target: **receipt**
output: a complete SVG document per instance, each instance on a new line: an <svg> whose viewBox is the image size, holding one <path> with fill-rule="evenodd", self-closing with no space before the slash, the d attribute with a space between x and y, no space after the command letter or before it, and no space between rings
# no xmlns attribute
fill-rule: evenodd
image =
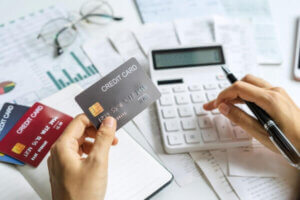
<svg viewBox="0 0 300 200"><path fill-rule="evenodd" d="M181 44L184 45L197 45L197 44L213 42L214 40L213 24L213 20L211 19L196 18L194 19L183 19L177 20L174 22L175 28Z"/></svg>
<svg viewBox="0 0 300 200"><path fill-rule="evenodd" d="M241 148L236 148L228 149L227 154L228 152L228 158L229 174L232 176L237 176L260 177L288 177L293 178L296 173L297 175L297 169L289 165L287 161L283 158L281 154L275 153L268 149L264 147L254 147L256 148L248 147L243 147Z"/></svg>
<svg viewBox="0 0 300 200"><path fill-rule="evenodd" d="M124 60L115 50L107 39L102 39L104 40L91 41L84 43L82 47L85 52L93 63L97 68L101 75L104 76L106 75L121 65L124 61Z"/></svg>
<svg viewBox="0 0 300 200"><path fill-rule="evenodd" d="M143 53L138 44L132 32L131 31L127 31L123 30L121 35L119 32L115 34L109 36L109 38L118 51L122 57L126 60L132 57L136 58L142 67L143 66L145 69L148 68L148 61L146 57Z"/></svg>
<svg viewBox="0 0 300 200"><path fill-rule="evenodd" d="M201 169L204 173L210 183L220 199L229 200L236 200L240 199L238 197L230 185L224 174L222 169L218 162L212 154L208 151L203 151L199 152L190 152L190 154L196 163Z"/></svg>
<svg viewBox="0 0 300 200"><path fill-rule="evenodd" d="M250 177L244 176L248 174L233 175L227 174L230 169L231 160L230 156L236 156L238 161L242 156L246 156L242 160L247 160L249 156L250 162L255 163L254 159L255 155L241 155L231 155L227 155L227 151L231 151L231 149L226 150L218 150L190 153L195 161L203 171L210 182L214 189L221 199L233 199L236 197L231 197L231 192L227 185L231 186L231 191L235 191L237 196L241 199L246 200L251 200L253 199L258 200L273 199L277 200L286 199L296 199L295 196L299 190L297 187L297 181L300 181L299 172L294 173L294 177L282 177L284 176L273 178L275 177ZM262 149L262 146L255 145L255 149ZM274 164L271 158L270 165ZM235 149L238 150L242 151L240 147ZM223 192L226 191L226 187L229 194ZM247 163L250 165L254 165L256 164L251 164ZM221 170L223 174L220 172Z"/></svg>
<svg viewBox="0 0 300 200"><path fill-rule="evenodd" d="M243 75L246 73L256 72L258 70L255 70L257 66L256 61L256 56L255 45L253 34L252 26L250 22L246 20L231 20L226 18L222 18L216 17L215 20L214 26L216 41L223 44L224 50L225 52L227 65L230 69L230 70L239 75Z"/></svg>
<svg viewBox="0 0 300 200"><path fill-rule="evenodd" d="M147 24L134 31L135 36L137 39L145 54L146 55L149 53L150 49L154 48L173 47L179 44L177 39L176 34L174 27L172 23L154 23L150 24Z"/></svg>
<svg viewBox="0 0 300 200"><path fill-rule="evenodd" d="M282 61L282 57L281 53L277 39L277 34L275 26L273 22L268 0L253 0L249 1L233 0L223 0L222 3L227 14L229 16L236 19L238 18L243 19L249 19L253 22L254 28L254 34L256 46L257 55L257 59L258 63L263 64L280 64Z"/></svg>
<svg viewBox="0 0 300 200"><path fill-rule="evenodd" d="M247 200L264 200L268 199L277 200L289 199L289 200L293 199L297 199L296 195L298 194L293 191L299 191L299 187L298 185L298 189L293 185L292 185L287 181L283 179L277 178L266 178L246 177L227 177L233 187L238 194L240 198L240 199Z"/></svg>

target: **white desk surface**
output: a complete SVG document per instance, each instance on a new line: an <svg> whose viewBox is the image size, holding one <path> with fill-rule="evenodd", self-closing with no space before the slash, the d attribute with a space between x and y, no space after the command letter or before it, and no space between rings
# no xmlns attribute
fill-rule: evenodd
<svg viewBox="0 0 300 200"><path fill-rule="evenodd" d="M294 63L294 54L296 31L296 19L300 14L300 1L296 0L282 1L284 0L270 0L273 17L277 28L279 43L283 56L283 63L277 66L271 65L260 66L261 76L275 85L285 88L299 106L300 104L300 97L299 93L300 89L300 82L293 81L292 74L292 67ZM82 0L66 0L62 1L56 0L41 0L43 1L33 0L20 1L18 0L0 1L0 24L42 8L58 3L71 10L78 10L80 5L86 1ZM116 15L122 16L126 19L122 22L100 27L92 27L88 29L92 37L101 38L116 30L120 30L120 28L128 29L133 28L141 23L135 6L133 0L109 0L113 7ZM218 199L214 193L210 188L205 179L203 178L202 180L180 188L173 182L163 190L153 197L152 199L172 199L172 200L189 198L189 200L198 199ZM131 122L125 127L137 141L153 154L153 152L141 134Z"/></svg>

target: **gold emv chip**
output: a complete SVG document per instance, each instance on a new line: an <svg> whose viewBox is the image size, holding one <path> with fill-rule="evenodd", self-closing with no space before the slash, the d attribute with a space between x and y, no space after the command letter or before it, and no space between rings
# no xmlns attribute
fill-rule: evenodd
<svg viewBox="0 0 300 200"><path fill-rule="evenodd" d="M100 103L98 102L95 103L91 106L89 108L90 113L95 117L102 113L104 110Z"/></svg>
<svg viewBox="0 0 300 200"><path fill-rule="evenodd" d="M12 149L12 153L13 152L17 154L21 154L23 150L24 150L26 146L25 145L20 143L16 143Z"/></svg>

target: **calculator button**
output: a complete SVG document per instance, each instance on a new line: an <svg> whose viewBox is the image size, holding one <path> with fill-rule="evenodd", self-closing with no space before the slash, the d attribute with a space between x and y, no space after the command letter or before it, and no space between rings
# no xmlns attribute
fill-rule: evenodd
<svg viewBox="0 0 300 200"><path fill-rule="evenodd" d="M220 139L221 141L225 141L232 140L234 136L231 130L229 122L226 118L220 115L221 116L218 116L214 118L215 124L217 128L218 134L219 132Z"/></svg>
<svg viewBox="0 0 300 200"><path fill-rule="evenodd" d="M163 95L162 97L161 95L160 101L160 105L163 106L168 106L173 105L173 97L170 95Z"/></svg>
<svg viewBox="0 0 300 200"><path fill-rule="evenodd" d="M227 82L223 82L225 83L219 83L219 87L220 89L224 89L230 86L231 85Z"/></svg>
<svg viewBox="0 0 300 200"><path fill-rule="evenodd" d="M203 93L198 92L196 93L192 93L191 95L191 99L193 103L201 103L205 102L205 97Z"/></svg>
<svg viewBox="0 0 300 200"><path fill-rule="evenodd" d="M189 133L185 134L185 137L186 143L191 144L199 143L201 139L200 140L200 135L196 133Z"/></svg>
<svg viewBox="0 0 300 200"><path fill-rule="evenodd" d="M200 91L201 90L201 86L199 85L190 85L189 87L189 91L193 92L194 91Z"/></svg>
<svg viewBox="0 0 300 200"><path fill-rule="evenodd" d="M219 80L225 80L226 78L227 77L223 74L220 74L216 76L216 79Z"/></svg>
<svg viewBox="0 0 300 200"><path fill-rule="evenodd" d="M163 108L162 111L163 118L166 118L164 119L169 118L175 118L176 116L176 110L174 108L170 108L166 107L168 108Z"/></svg>
<svg viewBox="0 0 300 200"><path fill-rule="evenodd" d="M194 108L195 114L199 116L206 115L208 114L208 111L204 110L203 105L201 104L197 105L195 105Z"/></svg>
<svg viewBox="0 0 300 200"><path fill-rule="evenodd" d="M240 127L237 126L233 128L233 130L235 134L238 139L249 139L249 135L245 132L247 131L245 131Z"/></svg>
<svg viewBox="0 0 300 200"><path fill-rule="evenodd" d="M207 92L206 95L208 101L211 101L217 98L218 96L218 92Z"/></svg>
<svg viewBox="0 0 300 200"><path fill-rule="evenodd" d="M204 86L203 86L205 90L210 90L217 89L217 85L214 83L207 83L209 84L204 84Z"/></svg>
<svg viewBox="0 0 300 200"><path fill-rule="evenodd" d="M189 99L187 95L181 94L183 95L177 95L175 96L176 102L178 105L187 104L189 103Z"/></svg>
<svg viewBox="0 0 300 200"><path fill-rule="evenodd" d="M167 120L169 121L165 121L165 129L167 132L171 132L178 131L179 129L179 125L177 120Z"/></svg>
<svg viewBox="0 0 300 200"><path fill-rule="evenodd" d="M159 88L159 91L163 94L167 94L171 93L171 89L166 87L162 87L164 88Z"/></svg>
<svg viewBox="0 0 300 200"><path fill-rule="evenodd" d="M202 129L208 128L212 128L213 127L212 120L211 121L210 117L199 117L198 119L199 127Z"/></svg>
<svg viewBox="0 0 300 200"><path fill-rule="evenodd" d="M196 128L196 123L194 119L183 119L182 121L181 119L182 129L185 130L195 130Z"/></svg>
<svg viewBox="0 0 300 200"><path fill-rule="evenodd" d="M183 86L175 86L177 87L173 87L173 92L175 93L179 93L187 91L185 90L187 89Z"/></svg>
<svg viewBox="0 0 300 200"><path fill-rule="evenodd" d="M178 110L180 117L188 117L193 115L192 109L188 106L184 106L182 107L178 107Z"/></svg>
<svg viewBox="0 0 300 200"><path fill-rule="evenodd" d="M206 129L202 129L201 132L202 137L204 142L213 142L218 140L218 138L216 130L213 128L208 128Z"/></svg>
<svg viewBox="0 0 300 200"><path fill-rule="evenodd" d="M181 134L171 134L167 136L168 140L168 143L171 145L178 145L183 144L184 141Z"/></svg>
<svg viewBox="0 0 300 200"><path fill-rule="evenodd" d="M220 114L220 113L219 109L215 109L210 112L215 115Z"/></svg>

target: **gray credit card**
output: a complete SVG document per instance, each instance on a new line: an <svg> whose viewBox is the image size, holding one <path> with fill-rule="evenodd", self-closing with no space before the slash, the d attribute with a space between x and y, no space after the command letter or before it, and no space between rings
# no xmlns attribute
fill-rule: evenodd
<svg viewBox="0 0 300 200"><path fill-rule="evenodd" d="M126 62L74 98L76 101L97 129L99 128L102 121L108 116L114 117L117 121L117 129L120 128L155 101L162 95L160 93L144 70L142 68L135 58L131 58Z"/></svg>

